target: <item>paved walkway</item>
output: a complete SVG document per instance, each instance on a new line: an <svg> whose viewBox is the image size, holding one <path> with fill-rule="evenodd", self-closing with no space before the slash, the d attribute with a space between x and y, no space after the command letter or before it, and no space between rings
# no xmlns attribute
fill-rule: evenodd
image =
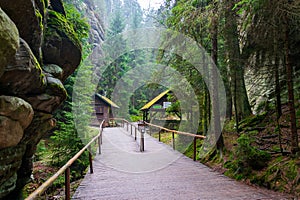
<svg viewBox="0 0 300 200"><path fill-rule="evenodd" d="M213 171L209 168L199 162L195 162L153 138L146 135L145 142L145 152L140 153L138 143L122 128L106 128L103 133L103 137L102 154L95 157L94 166L94 174L88 173L75 193L72 199L91 200L132 200L136 199L151 200L184 200L201 199L221 200L230 199L249 200L260 199L269 200L290 199L285 196L274 192L258 188L252 187L228 178L223 175Z"/></svg>

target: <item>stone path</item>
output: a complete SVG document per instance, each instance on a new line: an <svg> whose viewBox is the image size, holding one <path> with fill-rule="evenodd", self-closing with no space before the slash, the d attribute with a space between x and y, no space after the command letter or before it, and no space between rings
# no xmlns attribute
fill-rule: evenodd
<svg viewBox="0 0 300 200"><path fill-rule="evenodd" d="M212 170L199 162L195 162L149 136L145 137L145 152L140 154L138 144L123 128L106 128L103 133L103 137L102 154L95 157L94 164L94 174L88 173L74 194L73 199L78 200L131 200L135 199L152 200L184 200L201 199L221 200L230 199L249 200L260 199L269 200L292 199L282 194L259 188L249 186L231 179Z"/></svg>

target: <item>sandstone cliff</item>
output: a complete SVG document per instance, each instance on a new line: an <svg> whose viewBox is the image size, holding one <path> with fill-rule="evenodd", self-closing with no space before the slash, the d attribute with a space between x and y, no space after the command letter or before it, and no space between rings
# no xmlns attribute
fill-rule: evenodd
<svg viewBox="0 0 300 200"><path fill-rule="evenodd" d="M12 199L18 197L10 195L16 195L29 180L32 170L32 157L35 151L36 145L47 131L53 128L55 124L52 113L66 99L66 92L62 83L77 68L81 61L81 45L72 27L67 20L65 14L61 0L23 0L12 1L0 0L0 198Z"/></svg>

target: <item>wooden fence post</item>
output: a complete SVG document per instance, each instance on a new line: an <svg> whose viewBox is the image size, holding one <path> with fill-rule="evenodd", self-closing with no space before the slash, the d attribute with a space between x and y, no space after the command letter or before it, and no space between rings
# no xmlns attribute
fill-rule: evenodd
<svg viewBox="0 0 300 200"><path fill-rule="evenodd" d="M161 131L163 130L159 130L159 143L161 140Z"/></svg>
<svg viewBox="0 0 300 200"><path fill-rule="evenodd" d="M135 137L134 137L136 141L137 137L137 128L135 126Z"/></svg>
<svg viewBox="0 0 300 200"><path fill-rule="evenodd" d="M89 157L90 171L91 174L93 174L93 163L92 160L93 162L92 158L92 154L91 151L92 153L91 146L88 147Z"/></svg>
<svg viewBox="0 0 300 200"><path fill-rule="evenodd" d="M198 138L194 137L193 146L193 160L196 161L196 154L197 150L196 152L197 144L197 139Z"/></svg>
<svg viewBox="0 0 300 200"><path fill-rule="evenodd" d="M144 125L142 129L141 127L141 131L140 146L140 151L143 152L144 152L144 134L146 130L145 126Z"/></svg>
<svg viewBox="0 0 300 200"><path fill-rule="evenodd" d="M101 134L98 138L98 146L99 150L98 148L98 153L101 154L101 142L102 144L101 138L102 132Z"/></svg>
<svg viewBox="0 0 300 200"><path fill-rule="evenodd" d="M175 134L176 133L172 132L172 144L174 151L175 149Z"/></svg>
<svg viewBox="0 0 300 200"><path fill-rule="evenodd" d="M68 167L65 172L65 198L66 200L70 200L71 199L70 190L70 168Z"/></svg>

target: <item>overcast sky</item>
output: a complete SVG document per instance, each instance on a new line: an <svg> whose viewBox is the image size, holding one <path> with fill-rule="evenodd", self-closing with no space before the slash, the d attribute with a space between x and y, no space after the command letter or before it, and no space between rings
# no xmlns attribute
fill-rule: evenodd
<svg viewBox="0 0 300 200"><path fill-rule="evenodd" d="M147 9L149 6L149 2L150 4L150 6L156 9L160 7L161 4L163 4L164 0L138 0L138 1L140 4L142 8L143 9Z"/></svg>

